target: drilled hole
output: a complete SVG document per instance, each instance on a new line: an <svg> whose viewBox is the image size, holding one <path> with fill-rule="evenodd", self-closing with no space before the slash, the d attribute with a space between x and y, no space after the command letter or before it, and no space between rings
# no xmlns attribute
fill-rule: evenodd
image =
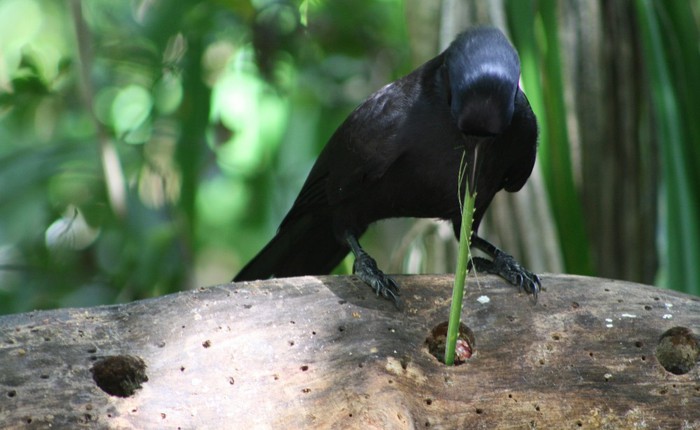
<svg viewBox="0 0 700 430"><path fill-rule="evenodd" d="M471 329L464 324L460 322L457 338L457 344L455 350L454 364L457 365L463 364L466 360L472 357L475 352L475 338ZM429 352L442 363L444 363L448 323L444 321L433 328L430 335L425 342Z"/></svg>
<svg viewBox="0 0 700 430"><path fill-rule="evenodd" d="M665 332L660 336L658 345L655 352L657 358L659 362L667 371L678 375L687 373L694 368L695 364L700 357L700 343L691 330L685 327L673 327Z"/></svg>

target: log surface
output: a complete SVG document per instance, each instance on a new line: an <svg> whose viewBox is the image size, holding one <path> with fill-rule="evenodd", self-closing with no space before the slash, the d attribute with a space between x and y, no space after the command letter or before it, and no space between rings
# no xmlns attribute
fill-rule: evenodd
<svg viewBox="0 0 700 430"><path fill-rule="evenodd" d="M425 342L433 327L447 319L453 277L445 276L396 276L402 288L403 310L377 297L355 277L304 277L232 284L207 288L122 305L42 311L0 317L0 428L198 428L285 429L318 428L406 429L413 428L523 428L700 428L700 365L681 375L666 371L655 356L661 334L674 326L700 332L700 300L695 297L628 282L563 275L545 275L538 303L492 276L480 276L478 286L470 279L464 301L463 322L475 332L475 355L463 365L447 368L429 354ZM108 395L94 382L90 368L101 358L128 354L144 361L148 380L130 397Z"/></svg>

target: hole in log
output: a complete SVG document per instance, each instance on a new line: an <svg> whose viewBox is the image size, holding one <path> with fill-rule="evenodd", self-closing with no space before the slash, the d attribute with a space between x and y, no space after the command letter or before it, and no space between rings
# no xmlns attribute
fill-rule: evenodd
<svg viewBox="0 0 700 430"><path fill-rule="evenodd" d="M426 404L427 405L429 406L432 405L432 399L429 398L425 400Z"/></svg>
<svg viewBox="0 0 700 430"><path fill-rule="evenodd" d="M7 392L7 396L11 398L15 397L17 393L15 390L11 390Z"/></svg>
<svg viewBox="0 0 700 430"><path fill-rule="evenodd" d="M643 346L643 342L639 341L637 341L636 340L635 345L637 348L641 348Z"/></svg>
<svg viewBox="0 0 700 430"><path fill-rule="evenodd" d="M119 355L117 356L110 356L96 361L90 370L93 376L93 380L102 390L111 395L121 397L128 397L134 394L136 390L141 388L142 383L149 380L145 372L146 366L145 362L139 357L127 355Z"/></svg>
<svg viewBox="0 0 700 430"><path fill-rule="evenodd" d="M481 414L483 413L483 409L479 408L478 408L475 410L476 414Z"/></svg>
<svg viewBox="0 0 700 430"><path fill-rule="evenodd" d="M658 345L655 353L658 360L666 371L679 375L688 373L694 367L696 362L700 356L700 343L690 329L676 326L670 329L665 332L660 336Z"/></svg>
<svg viewBox="0 0 700 430"><path fill-rule="evenodd" d="M471 329L462 323L460 323L457 339L457 343L455 355L455 365L462 364L475 353L475 340L474 335ZM448 322L443 322L438 325L432 330L431 334L426 340L428 351L442 363L444 363L444 359L448 326Z"/></svg>
<svg viewBox="0 0 700 430"><path fill-rule="evenodd" d="M300 369L303 371L306 371L310 368L306 365L302 365Z"/></svg>
<svg viewBox="0 0 700 430"><path fill-rule="evenodd" d="M209 348L211 345L211 341L209 340L205 340L202 344L203 347L205 348Z"/></svg>
<svg viewBox="0 0 700 430"><path fill-rule="evenodd" d="M646 305L645 304L644 309L648 311L652 309L652 307L648 305Z"/></svg>

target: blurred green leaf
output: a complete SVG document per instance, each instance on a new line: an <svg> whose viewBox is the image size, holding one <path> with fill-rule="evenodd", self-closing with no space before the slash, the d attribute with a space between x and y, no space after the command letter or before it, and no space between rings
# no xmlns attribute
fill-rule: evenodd
<svg viewBox="0 0 700 430"><path fill-rule="evenodd" d="M700 162L694 155L698 140L691 140L683 126L683 119L696 122L697 118L684 117L674 86L682 82L672 79L662 40L662 33L654 14L653 3L648 0L636 0L637 12L639 16L645 50L645 57L652 81L652 89L657 115L660 120L658 130L661 142L664 183L663 194L665 205L662 217L664 225L666 251L663 255L665 262L665 284L672 288L700 294L700 210L700 189L689 168L700 169ZM688 56L697 64L698 52L696 50Z"/></svg>
<svg viewBox="0 0 700 430"><path fill-rule="evenodd" d="M555 2L545 1L537 3L533 1L513 0L507 2L513 41L519 52L521 60L523 86L538 121L540 133L539 137L538 162L545 178L550 202L554 212L567 271L574 273L589 275L593 273L590 257L590 247L584 227L582 206L579 197L579 193L574 184L569 149L570 144L567 133L561 76L561 61L559 56L558 31ZM536 33L537 28L543 32L539 40Z"/></svg>
<svg viewBox="0 0 700 430"><path fill-rule="evenodd" d="M150 92L141 86L132 84L120 90L114 99L111 108L112 122L119 137L128 133L133 132L141 127L149 116L153 105L153 101Z"/></svg>

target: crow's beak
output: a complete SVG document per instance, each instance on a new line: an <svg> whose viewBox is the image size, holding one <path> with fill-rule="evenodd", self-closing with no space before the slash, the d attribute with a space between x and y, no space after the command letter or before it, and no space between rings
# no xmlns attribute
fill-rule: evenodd
<svg viewBox="0 0 700 430"><path fill-rule="evenodd" d="M474 155L469 178L469 184L468 184L470 196L474 196L476 192L478 174L480 162L480 152L483 145L488 141L492 139L488 137L480 137L476 139L476 143L474 149Z"/></svg>

